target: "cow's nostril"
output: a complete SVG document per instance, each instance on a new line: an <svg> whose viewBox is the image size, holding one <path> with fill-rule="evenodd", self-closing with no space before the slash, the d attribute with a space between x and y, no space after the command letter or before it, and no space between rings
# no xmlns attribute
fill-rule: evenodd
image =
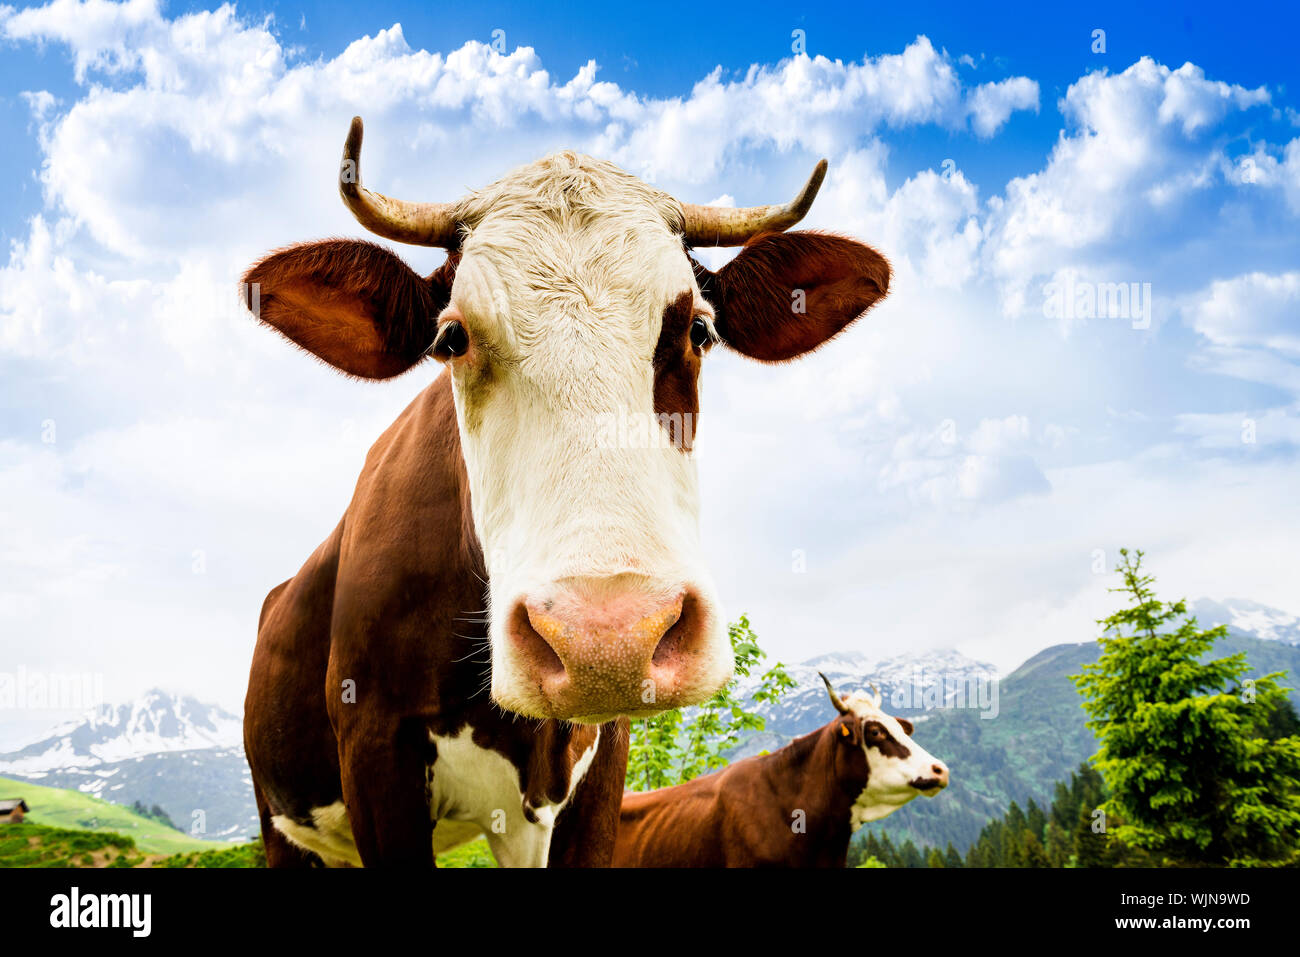
<svg viewBox="0 0 1300 957"><path fill-rule="evenodd" d="M687 593L683 599L680 611L672 625L666 629L656 646L651 661L654 666L671 669L680 664L685 657L693 653L694 640L700 629L698 628L700 613L696 596L692 593Z"/></svg>
<svg viewBox="0 0 1300 957"><path fill-rule="evenodd" d="M938 764L932 765L932 770L935 775L939 777L943 777L946 773L946 768Z"/></svg>
<svg viewBox="0 0 1300 957"><path fill-rule="evenodd" d="M518 653L528 665L532 674L537 678L553 677L564 674L566 668L553 647L534 625L524 603L520 602L515 605L508 631Z"/></svg>

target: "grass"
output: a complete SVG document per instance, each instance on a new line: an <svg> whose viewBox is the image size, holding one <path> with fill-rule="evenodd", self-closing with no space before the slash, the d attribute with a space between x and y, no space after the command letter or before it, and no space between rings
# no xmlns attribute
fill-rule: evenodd
<svg viewBox="0 0 1300 957"><path fill-rule="evenodd" d="M0 867L132 867L144 863L146 859L138 850L132 838L114 833L48 827L28 821L0 825Z"/></svg>
<svg viewBox="0 0 1300 957"><path fill-rule="evenodd" d="M261 840L237 845L201 840L175 830L126 808L80 792L0 778L0 797L23 797L31 809L23 822L0 825L0 867L154 867L177 868L259 868L267 866ZM493 868L497 866L485 840L480 838L437 856L439 868Z"/></svg>
<svg viewBox="0 0 1300 957"><path fill-rule="evenodd" d="M437 856L437 866L441 868L496 868L497 864L484 838L480 838L445 852Z"/></svg>
<svg viewBox="0 0 1300 957"><path fill-rule="evenodd" d="M131 839L139 852L145 855L166 855L223 849L227 846L218 842L199 839L137 814L129 808L111 803L81 792L43 786L0 777L0 797L23 797L31 809L24 822L59 829L96 832L111 832Z"/></svg>
<svg viewBox="0 0 1300 957"><path fill-rule="evenodd" d="M168 855L142 853L131 837L112 832L52 827L33 822L30 816L21 823L0 825L0 868L63 867L81 868L98 867L201 868L266 868L266 858L260 839L246 844ZM497 866L485 840L479 839L437 856L437 866L447 868L493 868Z"/></svg>
<svg viewBox="0 0 1300 957"><path fill-rule="evenodd" d="M152 864L153 867L172 868L217 868L221 869L262 868L267 867L264 849L260 839L255 841L216 849L169 856Z"/></svg>

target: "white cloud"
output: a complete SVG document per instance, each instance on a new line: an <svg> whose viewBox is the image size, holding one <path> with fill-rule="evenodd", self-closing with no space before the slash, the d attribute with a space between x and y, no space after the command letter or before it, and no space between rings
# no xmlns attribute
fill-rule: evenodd
<svg viewBox="0 0 1300 957"><path fill-rule="evenodd" d="M1079 265L1081 255L1105 255L1107 247L1138 234L1173 214L1179 200L1211 187L1224 162L1221 145L1205 137L1206 129L1229 113L1269 103L1269 93L1206 79L1201 69L1188 63L1174 71L1145 57L1120 73L1093 72L1071 84L1059 106L1073 132L1062 134L1043 170L1010 181L1005 196L992 204L989 252L992 270L1005 280L1007 300L1018 307L1025 303L1025 286L1032 277L1051 273L1068 264Z"/></svg>
<svg viewBox="0 0 1300 957"><path fill-rule="evenodd" d="M1228 280L1214 281L1191 307L1193 328L1215 344L1234 347L1253 346L1277 351L1300 359L1300 270L1276 275L1254 272Z"/></svg>
<svg viewBox="0 0 1300 957"><path fill-rule="evenodd" d="M144 57L140 48L155 41L163 25L156 0L128 0L124 3L113 3L106 0L54 0L47 5L16 11L12 8L0 7L6 36L16 40L55 41L68 45L73 52L76 78L81 83L92 68L110 73L118 73L138 67Z"/></svg>
<svg viewBox="0 0 1300 957"><path fill-rule="evenodd" d="M990 137L997 133L1015 111L1032 109L1037 113L1039 92L1036 82L1024 77L1017 77L993 83L984 84L974 89L969 98L970 116L972 127L981 137Z"/></svg>

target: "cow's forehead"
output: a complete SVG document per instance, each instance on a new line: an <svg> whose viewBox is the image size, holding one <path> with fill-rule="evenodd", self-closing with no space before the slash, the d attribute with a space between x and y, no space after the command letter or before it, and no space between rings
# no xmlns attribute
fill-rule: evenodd
<svg viewBox="0 0 1300 957"><path fill-rule="evenodd" d="M878 707L873 697L865 692L859 691L844 696L842 700L854 713L859 719L894 722L894 718Z"/></svg>
<svg viewBox="0 0 1300 957"><path fill-rule="evenodd" d="M466 234L453 296L454 304L480 321L500 324L503 339L534 343L556 317L610 321L620 317L638 324L657 317L665 305L696 284L680 238L681 206L675 199L604 161L566 151L518 169L465 201L459 212ZM658 331L646 325L645 336L654 336Z"/></svg>
<svg viewBox="0 0 1300 957"><path fill-rule="evenodd" d="M631 231L640 227L657 227L681 234L684 213L679 201L608 162L571 151L562 151L516 169L489 186L470 194L458 205L457 218L472 232L494 221L513 220L515 226L546 218L564 222L575 230L591 226L594 221L617 221Z"/></svg>

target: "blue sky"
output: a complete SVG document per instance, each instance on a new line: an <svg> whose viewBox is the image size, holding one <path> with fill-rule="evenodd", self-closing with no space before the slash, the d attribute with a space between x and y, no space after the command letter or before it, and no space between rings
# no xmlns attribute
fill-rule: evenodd
<svg viewBox="0 0 1300 957"><path fill-rule="evenodd" d="M762 203L789 196L823 154L832 171L807 224L860 236L891 258L897 274L890 298L833 348L779 371L720 356L707 369L700 460L706 540L728 610L749 613L765 643L788 661L842 648L878 653L951 646L1008 669L1048 643L1086 640L1110 606L1106 574L1120 545L1141 545L1172 594L1247 597L1298 612L1300 394L1300 118L1292 43L1298 16L1284 5L1139 11L1121 3L1062 10L1026 4L989 15L972 9L679 5L612 14L606 5L528 6L239 4L56 3L0 10L0 171L12 185L0 232L0 659L35 669L102 672L114 700L161 683L239 707L260 597L294 570L339 517L368 444L433 373L428 369L377 387L340 380L243 319L228 292L247 262L285 242L360 232L337 201L331 180L348 117L367 118L367 179L388 193L446 199L553 149L570 147L606 157L690 202ZM1138 291L1132 310L1090 318L1051 312L1052 289L1088 294L1120 284ZM406 247L398 252L425 271L440 254Z"/></svg>

